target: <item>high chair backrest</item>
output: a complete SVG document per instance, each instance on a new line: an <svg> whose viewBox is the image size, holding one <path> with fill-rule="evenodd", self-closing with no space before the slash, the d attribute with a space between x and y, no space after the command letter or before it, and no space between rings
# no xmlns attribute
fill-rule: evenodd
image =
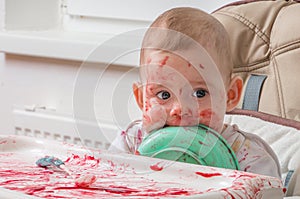
<svg viewBox="0 0 300 199"><path fill-rule="evenodd" d="M234 74L239 75L243 78L244 84L243 95L239 107L245 109L259 111L289 119L300 121L300 21L300 2L289 0L278 0L274 1L268 0L263 1L259 0L249 0L236 2L223 7L212 13L225 27L230 37L233 57L234 69Z"/></svg>

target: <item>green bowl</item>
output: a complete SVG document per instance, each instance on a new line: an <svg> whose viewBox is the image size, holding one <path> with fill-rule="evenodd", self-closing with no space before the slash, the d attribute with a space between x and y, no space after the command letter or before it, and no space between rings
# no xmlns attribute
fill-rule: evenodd
<svg viewBox="0 0 300 199"><path fill-rule="evenodd" d="M151 132L142 142L138 149L138 153L141 155L158 158L183 162L195 164L239 170L240 168L235 154L225 139L215 131L201 124L197 126L185 127L167 127Z"/></svg>

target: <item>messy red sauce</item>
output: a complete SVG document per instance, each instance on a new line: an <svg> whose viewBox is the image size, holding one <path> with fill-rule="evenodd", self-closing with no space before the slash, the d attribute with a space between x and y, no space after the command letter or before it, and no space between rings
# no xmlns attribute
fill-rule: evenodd
<svg viewBox="0 0 300 199"><path fill-rule="evenodd" d="M207 119L212 117L213 113L211 109L206 109L200 112L200 117L203 118Z"/></svg>
<svg viewBox="0 0 300 199"><path fill-rule="evenodd" d="M207 173L199 172L195 172L196 174L201 176L204 177L208 178L218 176L222 176L222 174L220 173Z"/></svg>
<svg viewBox="0 0 300 199"><path fill-rule="evenodd" d="M96 180L97 179L95 175L85 175L81 176L75 180L75 186L80 187L88 187L92 185Z"/></svg>
<svg viewBox="0 0 300 199"><path fill-rule="evenodd" d="M149 59L148 57L146 63L149 64L150 64L152 60L149 56Z"/></svg>
<svg viewBox="0 0 300 199"><path fill-rule="evenodd" d="M158 164L152 165L149 167L154 171L159 171L163 170L163 166L159 166L159 163L156 163Z"/></svg>
<svg viewBox="0 0 300 199"><path fill-rule="evenodd" d="M204 69L204 66L201 64L199 64L199 67L202 69Z"/></svg>
<svg viewBox="0 0 300 199"><path fill-rule="evenodd" d="M180 88L179 91L179 95L182 95L182 88Z"/></svg>
<svg viewBox="0 0 300 199"><path fill-rule="evenodd" d="M66 173L59 170L47 169L36 166L34 159L41 158L36 154L23 152L21 153L0 151L0 186L10 190L42 198L56 198L79 199L83 198L87 199L100 198L119 198L123 197L130 198L169 198L176 197L181 198L184 196L204 194L208 192L219 192L221 197L228 198L254 198L255 192L262 189L266 186L280 188L284 191L279 180L270 179L266 177L257 178L258 175L233 171L226 175L226 178L232 180L232 184L227 187L210 187L203 189L201 184L195 188L189 188L185 187L185 183L179 180L177 181L172 180L168 181L168 174L162 172L167 170L158 163L149 167L153 171L160 171L166 179L159 181L152 176L153 172L147 173L147 169L141 171L146 172L146 175L138 173L135 169L125 163L115 162L111 160L99 158L88 155L69 154L65 161L65 164L74 176L70 176ZM184 177L193 179L197 175L207 178L218 176L223 177L221 173L215 172L215 168L210 170L212 172L191 171L190 173L188 168L185 172L190 174ZM81 176L85 176L88 178L83 181L88 184L80 184L80 181L75 181ZM180 175L180 171L176 172L173 175ZM247 183L251 180L251 184ZM3 145L8 142L3 142Z"/></svg>
<svg viewBox="0 0 300 199"><path fill-rule="evenodd" d="M134 171L126 165L118 165L110 161L104 163L98 158L89 155L81 156L74 154L67 158L65 162L69 169L74 173L76 180L72 177L61 171L55 171L39 167L31 162L22 162L20 156L15 156L11 152L9 156L0 153L0 186L8 189L43 198L68 198L72 199L107 198L134 197L142 198L157 197L165 197L180 196L196 194L196 190L183 189L179 186L169 185L174 182L159 183L149 179L145 178L141 175L136 175ZM163 168L158 165L153 165L152 170L162 170ZM78 180L82 175L86 178L82 181Z"/></svg>
<svg viewBox="0 0 300 199"><path fill-rule="evenodd" d="M169 56L165 56L165 58L159 63L159 67L160 65L161 67L165 65L166 65L167 61L169 58Z"/></svg>

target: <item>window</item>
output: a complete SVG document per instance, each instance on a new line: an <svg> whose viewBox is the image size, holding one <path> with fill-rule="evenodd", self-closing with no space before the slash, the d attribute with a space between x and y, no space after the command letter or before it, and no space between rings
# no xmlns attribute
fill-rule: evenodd
<svg viewBox="0 0 300 199"><path fill-rule="evenodd" d="M104 32L114 34L134 29L147 27L159 14L172 7L187 6L200 8L208 12L211 12L217 8L232 1L233 0L216 0L212 1L196 0L120 0L66 0L64 3L64 28L68 30Z"/></svg>
<svg viewBox="0 0 300 199"><path fill-rule="evenodd" d="M84 61L100 42L104 42L116 35L129 31L147 27L158 15L164 11L173 7L184 6L198 7L208 12L212 11L219 7L233 1L231 0L212 0L210 1L198 0L98 0L28 0L24 1L16 0L0 0L0 51L11 53L54 58ZM127 48L131 44L130 40L138 40L133 36L124 42L117 42L107 48L107 54L113 53L122 48ZM132 54L132 58L118 60L117 64L124 65L137 65L137 57ZM91 61L100 62L105 62L107 61L104 56L96 58Z"/></svg>

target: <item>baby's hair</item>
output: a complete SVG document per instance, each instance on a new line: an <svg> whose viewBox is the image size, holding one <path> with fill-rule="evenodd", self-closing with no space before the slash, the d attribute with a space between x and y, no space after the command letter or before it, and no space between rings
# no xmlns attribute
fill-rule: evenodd
<svg viewBox="0 0 300 199"><path fill-rule="evenodd" d="M158 49L167 49L171 51L184 50L188 48L193 40L199 43L210 55L219 68L227 71L230 79L232 68L232 61L230 49L230 44L228 35L225 29L221 23L211 15L199 9L187 7L180 7L178 8L174 8L167 11L160 15L150 26L150 27L146 33L143 41L141 53L141 64L144 63L144 51L149 46L154 46ZM157 28L173 31L160 31L150 30ZM188 39L182 38L182 34L187 36Z"/></svg>

